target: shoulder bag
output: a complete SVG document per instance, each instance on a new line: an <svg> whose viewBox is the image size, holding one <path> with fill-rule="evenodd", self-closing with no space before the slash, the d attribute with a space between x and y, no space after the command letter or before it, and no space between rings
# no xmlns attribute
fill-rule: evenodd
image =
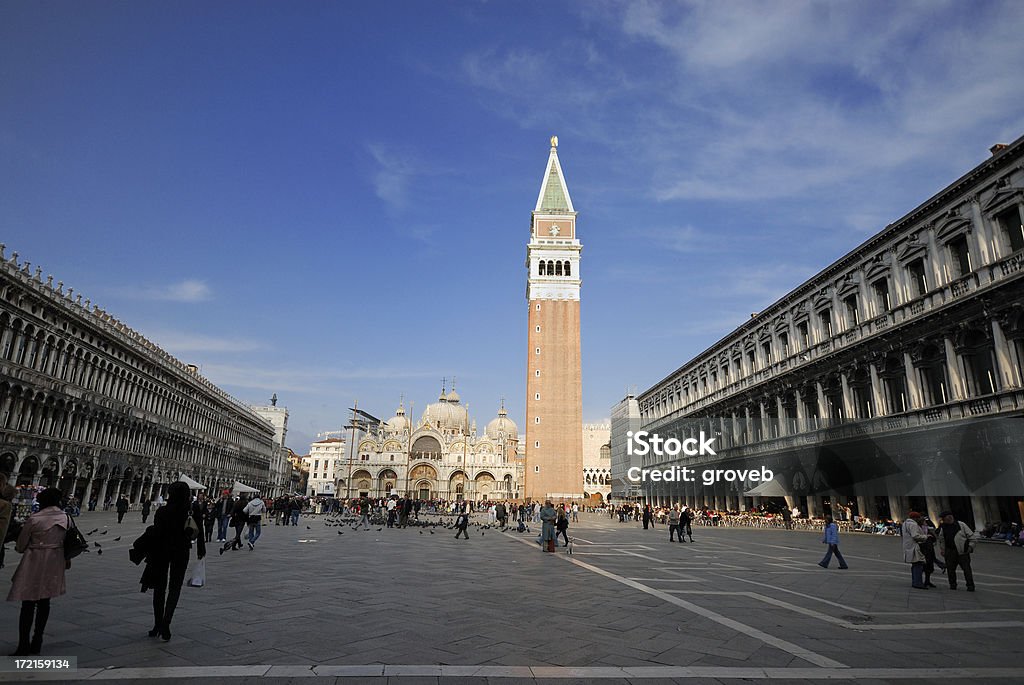
<svg viewBox="0 0 1024 685"><path fill-rule="evenodd" d="M65 536L63 546L65 560L69 561L84 552L88 551L88 544L80 530L76 526L71 516L67 514L68 524Z"/></svg>

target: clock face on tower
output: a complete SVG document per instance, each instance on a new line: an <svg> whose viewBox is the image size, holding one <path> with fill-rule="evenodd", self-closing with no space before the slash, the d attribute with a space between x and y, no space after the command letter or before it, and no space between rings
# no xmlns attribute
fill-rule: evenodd
<svg viewBox="0 0 1024 685"><path fill-rule="evenodd" d="M561 230L559 226L556 224L550 228L550 235L554 236L558 236L559 235Z"/></svg>

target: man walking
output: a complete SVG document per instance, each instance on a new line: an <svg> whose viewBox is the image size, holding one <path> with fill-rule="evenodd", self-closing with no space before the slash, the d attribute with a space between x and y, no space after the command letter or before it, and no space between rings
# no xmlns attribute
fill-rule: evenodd
<svg viewBox="0 0 1024 685"><path fill-rule="evenodd" d="M957 586L956 570L958 566L963 569L966 586L969 592L975 592L975 585L970 560L977 534L964 523L957 520L951 512L947 511L940 515L941 523L939 529L938 541L939 547L946 560L946 571L951 591L955 590Z"/></svg>
<svg viewBox="0 0 1024 685"><path fill-rule="evenodd" d="M226 542L226 538L232 511L232 503L227 492L222 492L220 498L214 507L214 516L218 523L217 534L217 541L222 543Z"/></svg>
<svg viewBox="0 0 1024 685"><path fill-rule="evenodd" d="M147 499L143 501L141 510L142 516L142 521L145 525L151 510L151 500Z"/></svg>
<svg viewBox="0 0 1024 685"><path fill-rule="evenodd" d="M117 521L120 525L129 508L129 500L122 494L118 499L116 505L117 517Z"/></svg>
<svg viewBox="0 0 1024 685"><path fill-rule="evenodd" d="M919 522L922 516L919 512L910 511L901 528L904 558L905 562L911 564L912 578L912 588L927 590L927 586L924 582L923 576L925 563L925 557L920 548L920 543L927 542L927 536L923 531Z"/></svg>
<svg viewBox="0 0 1024 685"><path fill-rule="evenodd" d="M261 534L261 520L262 516L266 511L266 507L262 499L258 495L253 497L243 510L249 527L248 544L250 551L252 551Z"/></svg>
<svg viewBox="0 0 1024 685"><path fill-rule="evenodd" d="M839 565L838 569L847 569L848 567L839 549L839 536L838 525L835 523L831 514L826 514L824 532L822 543L828 545L828 550L824 558L819 562L819 566L827 569L834 553Z"/></svg>

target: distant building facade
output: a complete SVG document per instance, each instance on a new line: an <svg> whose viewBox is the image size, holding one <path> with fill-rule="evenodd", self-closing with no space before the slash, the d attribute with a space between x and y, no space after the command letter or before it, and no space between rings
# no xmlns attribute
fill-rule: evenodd
<svg viewBox="0 0 1024 685"><path fill-rule="evenodd" d="M593 504L605 501L611 490L611 470L609 445L610 431L610 424L606 423L584 424L582 436L583 448L583 473L584 493Z"/></svg>
<svg viewBox="0 0 1024 685"><path fill-rule="evenodd" d="M82 298L25 262L19 264L17 252L9 259L0 245L0 469L20 485L56 486L86 502L95 497L100 503L124 494L135 504L161 493L183 473L215 491L238 480L267 492L270 485L270 465L277 455L273 427L249 408L201 376L196 367L181 362L109 314Z"/></svg>
<svg viewBox="0 0 1024 685"><path fill-rule="evenodd" d="M267 406L252 406L253 411L266 420L274 429L274 442L276 448L270 464L268 480L269 480L269 495L275 497L290 491L289 486L291 471L291 465L289 461L290 451L285 444L287 432L289 413L287 408L276 406L276 394L273 403Z"/></svg>
<svg viewBox="0 0 1024 685"><path fill-rule="evenodd" d="M635 395L629 394L611 409L609 444L610 456L611 486L609 496L613 499L624 499L633 497L639 493L639 489L627 479L627 473L630 468L641 464L640 456L629 456L627 448L627 434L640 430L641 423L639 405Z"/></svg>
<svg viewBox="0 0 1024 685"><path fill-rule="evenodd" d="M1024 447L1024 392L1022 386L1024 339L1024 137L1010 145L994 147L991 158L761 312L638 397L642 428L666 436L690 437L702 430L716 438L717 455L675 458L646 456L644 467L757 468L765 464L776 473L774 486L748 482L704 487L699 484L647 483L643 492L649 500L736 510L774 497L815 516L847 507L867 517L902 519L911 508L926 511L934 521L941 510L950 509L976 526L1020 518L1024 493L1020 465ZM613 470L619 462L616 420L613 414Z"/></svg>
<svg viewBox="0 0 1024 685"><path fill-rule="evenodd" d="M303 466L308 475L305 491L306 496L325 496L332 497L336 496L336 480L343 471L344 467L347 462L346 439L341 437L323 439L310 445L310 454L303 458Z"/></svg>

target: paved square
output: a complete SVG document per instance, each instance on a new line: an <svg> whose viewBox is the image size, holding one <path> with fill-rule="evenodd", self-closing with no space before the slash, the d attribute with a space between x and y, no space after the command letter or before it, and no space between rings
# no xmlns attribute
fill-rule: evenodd
<svg viewBox="0 0 1024 685"><path fill-rule="evenodd" d="M949 591L944 575L934 575L935 590L913 591L897 538L845 533L840 543L850 570L823 570L816 565L824 551L816 532L695 527L693 543L670 543L664 525L647 531L591 513L572 529L575 553L542 554L532 534L503 533L475 525L467 542L443 527L361 530L328 524L323 517L304 518L298 527L266 526L256 549L218 554L212 543L206 588L184 588L169 642L149 638L151 595L138 592L141 569L128 562L127 549L144 528L135 511L119 526L113 513L85 513L78 523L102 547L76 561L68 577L69 594L54 601L43 656L77 656L79 680L137 682L292 682L509 684L549 679L553 682L647 683L745 681L840 682L944 682L957 677L1018 684L1024 680L1018 649L1024 626L1023 550L982 543L974 558L978 592ZM7 652L14 648L17 604L6 603ZM5 673L0 680L64 679L68 676ZM9 550L2 577L9 580L20 556Z"/></svg>

